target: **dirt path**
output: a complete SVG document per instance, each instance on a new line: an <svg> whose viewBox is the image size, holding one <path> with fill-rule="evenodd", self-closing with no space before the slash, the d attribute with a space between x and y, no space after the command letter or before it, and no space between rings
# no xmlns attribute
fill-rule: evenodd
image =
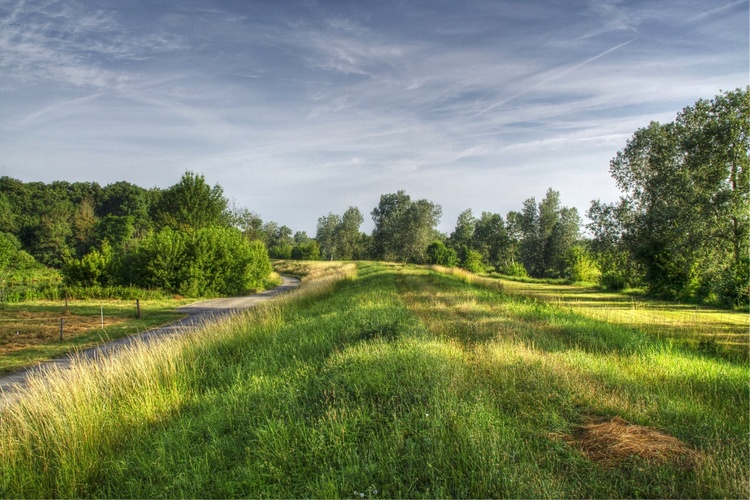
<svg viewBox="0 0 750 500"><path fill-rule="evenodd" d="M123 338L78 352L74 355L89 358L111 355L124 346L140 341L154 341L165 336L178 334L186 330L202 325L215 319L247 309L278 295L289 291L299 286L300 280L292 277L282 276L283 281L281 285L271 290L267 290L250 296L214 299L194 303L178 308L177 311L189 314L186 318L143 333ZM37 375L55 367L64 369L70 366L73 360L73 355L66 355L40 364L36 366L5 375L0 376L0 408L13 403L21 396L30 376Z"/></svg>

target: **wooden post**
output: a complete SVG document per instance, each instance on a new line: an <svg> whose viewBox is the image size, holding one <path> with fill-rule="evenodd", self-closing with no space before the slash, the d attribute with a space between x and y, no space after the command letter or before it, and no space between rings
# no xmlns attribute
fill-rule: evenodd
<svg viewBox="0 0 750 500"><path fill-rule="evenodd" d="M100 312L101 310L101 328L104 329L104 321L103 310L103 306L99 306L101 307Z"/></svg>
<svg viewBox="0 0 750 500"><path fill-rule="evenodd" d="M141 314L140 305L139 299L136 299L136 306L137 318L139 319L141 318Z"/></svg>
<svg viewBox="0 0 750 500"><path fill-rule="evenodd" d="M64 340L63 339L64 323L64 318L60 318L60 341Z"/></svg>

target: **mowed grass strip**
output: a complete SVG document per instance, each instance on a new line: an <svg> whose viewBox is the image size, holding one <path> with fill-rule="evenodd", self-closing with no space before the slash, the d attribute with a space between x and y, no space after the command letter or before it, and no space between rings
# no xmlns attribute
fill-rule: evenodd
<svg viewBox="0 0 750 500"><path fill-rule="evenodd" d="M173 299L169 300L140 300L141 318L137 318L136 300L71 300L66 308L62 302L38 301L4 304L0 312L0 374L18 370L61 355L141 332L182 318L186 315L176 312L175 308L193 301L189 299ZM63 320L63 337L60 341L60 324Z"/></svg>
<svg viewBox="0 0 750 500"><path fill-rule="evenodd" d="M643 332L691 346L706 352L747 361L750 354L750 316L747 310L728 310L702 305L657 300L652 298L615 292L606 292L598 288L573 285L553 284L532 280L516 281L500 278L479 277L460 269L431 266L437 271L455 276L467 282L482 284L490 288L552 304L561 308L566 308L588 317L623 326L636 328Z"/></svg>
<svg viewBox="0 0 750 500"><path fill-rule="evenodd" d="M373 497L748 497L748 367L682 347L674 347L648 334L575 314L568 310L460 282L456 278L414 268L361 264L356 280L348 270L325 282L307 281L300 290L231 322L226 322L175 343L133 354L134 366L115 361L103 386L86 382L86 396L74 398L49 390L3 414L0 420L0 496L162 497ZM130 387L127 373L137 368L142 386ZM614 455L612 446L633 451Z"/></svg>

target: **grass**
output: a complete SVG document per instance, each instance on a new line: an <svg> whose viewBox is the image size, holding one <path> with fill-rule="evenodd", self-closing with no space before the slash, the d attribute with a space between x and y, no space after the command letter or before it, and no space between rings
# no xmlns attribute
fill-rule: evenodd
<svg viewBox="0 0 750 500"><path fill-rule="evenodd" d="M39 383L21 403L0 411L0 497L378 497L749 497L748 366L631 327L587 316L569 308L532 299L425 269L365 263L331 266L290 294L237 318L159 345L137 348L102 365L78 364L74 370L55 376L49 386Z"/></svg>
<svg viewBox="0 0 750 500"><path fill-rule="evenodd" d="M140 300L141 318L136 318L136 302L119 300L70 300L66 311L62 301L35 301L5 304L0 311L0 374L28 367L57 356L144 331L186 316L173 310L192 301L184 299L170 300ZM60 340L60 323L63 319L63 341ZM102 313L104 317L104 327L102 328Z"/></svg>
<svg viewBox="0 0 750 500"><path fill-rule="evenodd" d="M566 308L582 315L614 324L635 328L662 338L689 345L697 349L735 359L748 361L750 352L750 316L747 311L734 311L693 304L683 304L612 292L605 292L597 287L572 286L561 283L547 283L540 280L521 281L498 278L483 278L472 275L460 269L443 268L435 266L435 270L443 273L454 274L465 281L496 288L510 294L518 295L552 304L560 308Z"/></svg>

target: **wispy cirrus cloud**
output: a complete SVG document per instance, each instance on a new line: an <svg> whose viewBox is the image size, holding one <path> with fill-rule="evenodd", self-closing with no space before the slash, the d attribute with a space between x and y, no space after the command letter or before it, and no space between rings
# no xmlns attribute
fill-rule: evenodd
<svg viewBox="0 0 750 500"><path fill-rule="evenodd" d="M44 165L64 165L81 180L114 181L124 178L146 185L174 183L185 168L197 169L224 186L227 194L271 219L310 231L318 215L356 204L366 213L380 194L401 188L444 205L444 225L451 226L458 212L468 207L506 212L552 185L583 212L590 198L617 196L607 170L608 162L634 130L652 119L671 120L680 108L747 81L747 3L730 1L709 6L701 0L655 2L476 0L461 2L294 2L170 0L154 3L77 0L10 0L0 6L0 167L10 175L52 181L56 171ZM292 190L294 199L279 194Z"/></svg>

